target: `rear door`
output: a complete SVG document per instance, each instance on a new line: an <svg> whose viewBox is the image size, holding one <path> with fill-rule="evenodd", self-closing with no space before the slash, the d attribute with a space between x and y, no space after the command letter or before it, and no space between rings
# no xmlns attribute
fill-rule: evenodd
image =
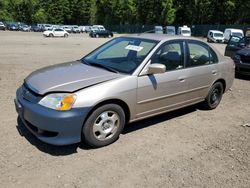
<svg viewBox="0 0 250 188"><path fill-rule="evenodd" d="M204 99L206 96L214 80L217 78L218 72L216 63L218 63L218 59L217 56L213 50L206 44L202 42L194 40L186 40L187 52L187 60L186 69L189 70L189 74L186 80L188 84L188 88L186 94L186 99L192 103L198 102Z"/></svg>

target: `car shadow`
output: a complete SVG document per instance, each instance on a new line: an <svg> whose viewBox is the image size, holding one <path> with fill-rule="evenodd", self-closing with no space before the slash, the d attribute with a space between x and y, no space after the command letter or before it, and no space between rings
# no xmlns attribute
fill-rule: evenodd
<svg viewBox="0 0 250 188"><path fill-rule="evenodd" d="M135 122L129 124L125 126L123 131L122 134L126 134L139 130L149 127L162 122L170 120L174 118L180 117L187 114L191 113L197 110L197 109L201 109L199 105L194 105L187 107L177 110L169 112L159 115L149 118Z"/></svg>
<svg viewBox="0 0 250 188"><path fill-rule="evenodd" d="M34 146L39 150L45 153L47 153L53 156L64 156L69 155L75 153L77 153L77 149L80 148L86 150L93 149L87 145L83 144L85 143L80 143L71 145L63 146L56 146L48 144L45 143L36 138L25 126L20 118L18 116L17 121L17 127L16 125L17 130L21 136L25 137L28 142Z"/></svg>

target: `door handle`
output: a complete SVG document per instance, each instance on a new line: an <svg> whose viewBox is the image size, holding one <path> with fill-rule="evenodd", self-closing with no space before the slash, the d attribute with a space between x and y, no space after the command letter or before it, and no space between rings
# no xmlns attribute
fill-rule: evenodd
<svg viewBox="0 0 250 188"><path fill-rule="evenodd" d="M212 74L215 75L217 75L217 70L212 70Z"/></svg>
<svg viewBox="0 0 250 188"><path fill-rule="evenodd" d="M186 78L185 77L182 77L178 78L180 82L184 82Z"/></svg>

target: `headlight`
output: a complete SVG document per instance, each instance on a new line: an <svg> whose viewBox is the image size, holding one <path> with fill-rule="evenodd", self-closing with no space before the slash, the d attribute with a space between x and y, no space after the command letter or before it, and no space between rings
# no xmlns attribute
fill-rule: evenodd
<svg viewBox="0 0 250 188"><path fill-rule="evenodd" d="M39 101L39 104L48 108L55 109L53 110L63 111L70 110L72 107L76 99L77 98L75 94L61 93L53 93L55 94L50 94L46 96Z"/></svg>

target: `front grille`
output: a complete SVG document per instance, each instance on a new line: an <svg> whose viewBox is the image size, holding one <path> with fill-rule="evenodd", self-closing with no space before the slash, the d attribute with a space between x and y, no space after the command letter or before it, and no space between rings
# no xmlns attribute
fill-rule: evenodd
<svg viewBox="0 0 250 188"><path fill-rule="evenodd" d="M250 64L250 56L243 56L242 54L241 59L241 60L243 63Z"/></svg>
<svg viewBox="0 0 250 188"><path fill-rule="evenodd" d="M37 103L41 98L41 96L37 94L33 91L25 84L23 84L22 89L22 95L24 99L28 101L33 103Z"/></svg>

